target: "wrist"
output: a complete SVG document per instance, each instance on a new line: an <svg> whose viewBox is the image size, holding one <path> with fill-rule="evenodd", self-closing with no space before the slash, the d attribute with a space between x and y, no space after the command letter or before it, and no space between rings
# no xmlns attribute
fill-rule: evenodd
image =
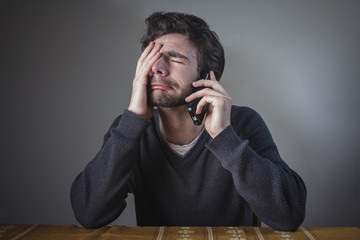
<svg viewBox="0 0 360 240"><path fill-rule="evenodd" d="M153 108L149 107L146 108L149 108L145 111L140 111L139 108L135 108L130 105L127 110L135 114L148 120L152 117L153 113Z"/></svg>
<svg viewBox="0 0 360 240"><path fill-rule="evenodd" d="M216 129L208 131L209 134L213 139L221 133L229 126L231 125L229 124L227 125L225 125L221 127L217 127Z"/></svg>

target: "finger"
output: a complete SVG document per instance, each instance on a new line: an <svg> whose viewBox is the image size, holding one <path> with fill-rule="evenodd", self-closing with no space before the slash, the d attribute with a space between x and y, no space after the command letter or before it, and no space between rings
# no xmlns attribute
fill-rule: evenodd
<svg viewBox="0 0 360 240"><path fill-rule="evenodd" d="M211 96L227 97L229 95L214 90L210 88L205 88L198 91L194 92L187 97L186 96L185 101L189 102L198 98L200 98L208 95Z"/></svg>
<svg viewBox="0 0 360 240"><path fill-rule="evenodd" d="M197 105L196 114L200 114L204 106L208 103L209 105L209 109L211 110L213 109L211 108L223 106L220 108L223 108L230 104L231 107L232 98L226 96L210 95L206 95L201 99Z"/></svg>
<svg viewBox="0 0 360 240"><path fill-rule="evenodd" d="M215 73L212 69L210 72L210 80L217 81L215 74Z"/></svg>
<svg viewBox="0 0 360 240"><path fill-rule="evenodd" d="M155 42L151 42L145 49L138 60L137 67L137 71L140 70L143 64L153 58L161 48L163 46L160 44L156 44Z"/></svg>
<svg viewBox="0 0 360 240"><path fill-rule="evenodd" d="M214 90L222 93L228 95L228 94L224 88L222 86L217 80L197 80L199 81L195 81L191 84L195 87L201 87L210 88Z"/></svg>
<svg viewBox="0 0 360 240"><path fill-rule="evenodd" d="M146 57L151 51L155 45L155 42L151 41L141 54L138 60L138 66Z"/></svg>
<svg viewBox="0 0 360 240"><path fill-rule="evenodd" d="M150 53L143 63L142 63L140 67L140 71L141 73L145 72L145 74L148 74L151 68L156 61L160 58L162 54L159 51L155 52L154 51Z"/></svg>
<svg viewBox="0 0 360 240"><path fill-rule="evenodd" d="M150 42L148 46L145 48L140 57L139 60L141 62L147 58L151 53L151 52L155 51L156 52L161 48L161 44L157 43L156 43L152 41L153 42Z"/></svg>
<svg viewBox="0 0 360 240"><path fill-rule="evenodd" d="M206 104L209 104L208 111L212 110L213 106L213 102L215 101L217 97L215 96L208 96L204 97L198 102L196 110L196 114L201 114L202 111Z"/></svg>
<svg viewBox="0 0 360 240"><path fill-rule="evenodd" d="M149 53L145 58L144 60L147 61L145 60L149 60L151 59L159 52L162 47L162 44L157 43L156 42L154 46Z"/></svg>
<svg viewBox="0 0 360 240"><path fill-rule="evenodd" d="M161 57L160 48L161 50L162 46L161 44L155 44L155 45L151 50L147 56L138 63L138 69L137 69L139 74L148 74L152 65Z"/></svg>
<svg viewBox="0 0 360 240"><path fill-rule="evenodd" d="M159 52L158 52L153 59L141 65L135 75L134 84L138 84L147 85L148 83L149 75L151 70L151 66L154 64L157 59L161 57L161 53Z"/></svg>
<svg viewBox="0 0 360 240"><path fill-rule="evenodd" d="M155 45L155 42L153 41L152 40L144 50L141 56L141 57L146 56L148 55Z"/></svg>

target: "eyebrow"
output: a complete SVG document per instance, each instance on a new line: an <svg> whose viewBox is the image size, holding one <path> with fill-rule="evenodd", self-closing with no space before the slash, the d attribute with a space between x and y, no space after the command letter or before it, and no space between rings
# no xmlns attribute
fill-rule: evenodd
<svg viewBox="0 0 360 240"><path fill-rule="evenodd" d="M179 53L175 51L169 51L165 53L165 55L176 58L180 58L188 62L190 62L189 58L184 55Z"/></svg>

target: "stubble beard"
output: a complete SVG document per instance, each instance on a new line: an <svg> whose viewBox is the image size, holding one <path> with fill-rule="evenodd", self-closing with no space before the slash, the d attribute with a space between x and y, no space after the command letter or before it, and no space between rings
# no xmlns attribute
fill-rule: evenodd
<svg viewBox="0 0 360 240"><path fill-rule="evenodd" d="M159 79L155 82L159 82L173 88L174 89L169 91L165 90L153 90L149 87L147 92L148 104L149 106L164 107L175 107L182 106L186 104L185 98L190 95L193 91L192 87L190 86L187 88L180 89L180 87L178 84L168 80L164 79ZM150 86L151 80L149 80L149 82L148 86Z"/></svg>

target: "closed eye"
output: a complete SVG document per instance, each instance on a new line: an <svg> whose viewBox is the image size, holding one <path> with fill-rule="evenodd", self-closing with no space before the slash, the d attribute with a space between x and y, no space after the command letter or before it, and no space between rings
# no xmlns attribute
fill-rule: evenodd
<svg viewBox="0 0 360 240"><path fill-rule="evenodd" d="M185 62L189 62L189 58L175 51L169 51L164 54L167 56L168 56L169 60L176 63L185 64Z"/></svg>
<svg viewBox="0 0 360 240"><path fill-rule="evenodd" d="M184 62L172 59L170 61L175 63L184 64Z"/></svg>

